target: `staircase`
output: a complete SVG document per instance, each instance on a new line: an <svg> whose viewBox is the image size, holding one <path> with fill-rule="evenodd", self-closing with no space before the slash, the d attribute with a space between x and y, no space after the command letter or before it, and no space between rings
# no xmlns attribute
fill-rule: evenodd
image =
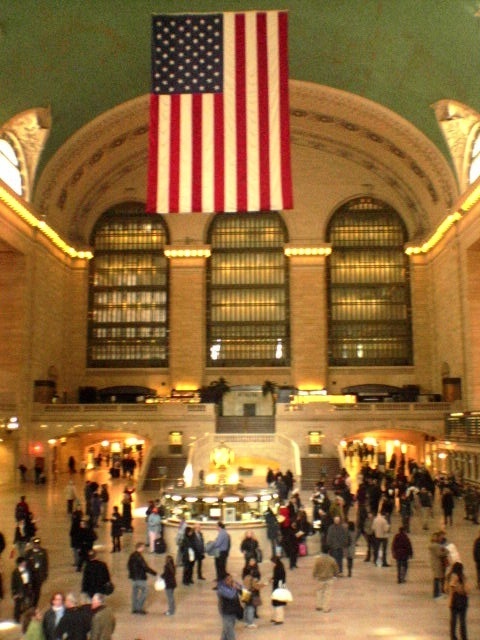
<svg viewBox="0 0 480 640"><path fill-rule="evenodd" d="M275 416L218 416L216 424L216 433L220 434L225 433L256 434L265 433L275 433Z"/></svg>
<svg viewBox="0 0 480 640"><path fill-rule="evenodd" d="M143 490L149 491L152 490L160 490L161 480L159 467L166 467L166 477L162 478L164 487L173 484L180 478L183 478L183 475L187 461L187 458L183 456L165 456L163 457L152 457L149 462L149 467L144 479Z"/></svg>
<svg viewBox="0 0 480 640"><path fill-rule="evenodd" d="M302 477L302 490L313 490L317 482L324 481L327 488L332 490L334 478L340 473L340 464L338 458L316 457L306 457L301 459Z"/></svg>

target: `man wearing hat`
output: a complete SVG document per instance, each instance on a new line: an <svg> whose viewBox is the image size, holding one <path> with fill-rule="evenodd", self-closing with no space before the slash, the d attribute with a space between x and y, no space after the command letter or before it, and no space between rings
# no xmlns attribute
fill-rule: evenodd
<svg viewBox="0 0 480 640"><path fill-rule="evenodd" d="M32 582L32 604L36 607L39 601L42 584L47 580L49 567L48 554L47 550L40 546L41 542L40 538L36 537L32 541L32 547L26 551L25 556L27 562L28 570L30 571Z"/></svg>

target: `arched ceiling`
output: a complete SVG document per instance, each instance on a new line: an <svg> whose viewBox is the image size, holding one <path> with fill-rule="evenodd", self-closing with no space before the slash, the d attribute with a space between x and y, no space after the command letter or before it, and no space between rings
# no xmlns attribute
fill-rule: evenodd
<svg viewBox="0 0 480 640"><path fill-rule="evenodd" d="M126 101L148 93L150 81L150 17L152 13L262 9L288 9L290 13L290 77L344 90L382 104L406 119L423 132L448 158L448 154L431 105L438 100L452 98L480 111L478 80L480 76L480 58L477 54L480 38L479 0L315 0L142 0L99 0L95 2L80 0L24 0L4 3L0 20L2 98L0 102L0 125L17 114L33 107L51 108L52 128L40 165L40 170L71 135L98 115Z"/></svg>

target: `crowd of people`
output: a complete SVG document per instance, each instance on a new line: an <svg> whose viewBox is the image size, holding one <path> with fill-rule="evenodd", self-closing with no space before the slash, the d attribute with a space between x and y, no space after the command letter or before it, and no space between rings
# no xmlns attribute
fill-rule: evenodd
<svg viewBox="0 0 480 640"><path fill-rule="evenodd" d="M433 527L435 508L441 507L444 528L433 530L428 544L434 599L447 599L451 613L451 639L456 638L456 627L460 626L460 638L466 640L466 614L472 587L457 549L451 539L460 488L454 477L432 478L425 466L401 462L382 471L364 463L357 479L355 492L348 472L343 468L328 489L324 480L318 481L306 507L291 474L269 471L266 481L279 495L277 508L267 508L264 514L270 548L264 550L252 530L246 532L239 549L245 561L239 580L230 575L228 564L232 541L226 525L218 521L216 538L206 544L200 522L191 525L181 516L176 539L177 553L166 552L163 536L164 507L160 499L150 501L145 512L145 540L137 542L126 563L131 586L131 614L145 615L149 576L161 581L166 600L165 616L174 616L176 612L177 571L181 567L181 584L186 587L205 578L202 563L207 555L212 556L215 569L215 584L225 640L234 639L235 620L242 619L247 628L256 629L261 604L271 603L271 624L284 624L286 600L273 598L273 592L284 590L287 570L295 571L302 556L307 555L314 536L319 536L320 551L314 560L312 577L316 582L316 608L325 613L330 612L335 579L352 576L360 537L365 541L364 561L383 567L390 567L389 557L396 564L397 584L407 583L409 562L415 555L409 534L414 518L425 531ZM10 576L14 620L22 623L25 637L29 640L109 640L115 626L115 617L106 600L114 588L107 563L99 558L93 547L102 523L111 529L112 553L122 552L122 536L133 531L132 501L135 490L132 485L125 485L120 504L110 508L109 485L86 480L82 495L78 490L72 479L65 488L66 509L70 522L70 540L75 568L81 574L80 595L57 593L52 596L50 609L42 614L38 608L42 586L49 577L49 556L38 535L38 523L23 495L14 509L16 523L13 539L16 552L15 568ZM480 533L474 542L472 551L477 571L476 586L480 589ZM163 570L154 569L144 557L147 552L164 554ZM264 552L272 563L272 571L265 580L261 569ZM465 517L476 523L476 512L465 502ZM401 524L392 533L392 516L397 513ZM5 539L0 533L0 555L6 545ZM268 584L270 593L266 601L265 588Z"/></svg>

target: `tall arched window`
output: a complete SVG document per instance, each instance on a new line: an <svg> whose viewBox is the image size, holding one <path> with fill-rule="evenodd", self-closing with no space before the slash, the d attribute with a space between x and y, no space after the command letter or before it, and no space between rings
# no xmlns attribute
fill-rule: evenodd
<svg viewBox="0 0 480 640"><path fill-rule="evenodd" d="M16 193L21 196L23 193L23 183L20 162L12 141L6 133L0 135L0 179L4 182Z"/></svg>
<svg viewBox="0 0 480 640"><path fill-rule="evenodd" d="M353 199L341 207L331 218L327 232L328 240L332 245L332 253L329 258L328 267L329 364L334 366L399 365L412 365L411 309L408 258L404 252L404 244L407 240L406 228L401 218L390 206L379 200L368 197Z"/></svg>
<svg viewBox="0 0 480 640"><path fill-rule="evenodd" d="M92 235L94 257L90 265L88 339L88 367L163 367L168 365L168 317L167 313L168 279L167 261L162 250L167 242L167 232L162 216L145 214L137 203L126 203L104 213L95 225Z"/></svg>
<svg viewBox="0 0 480 640"><path fill-rule="evenodd" d="M207 362L209 366L287 366L290 361L288 278L288 266L284 252L284 245L287 241L287 233L282 218L276 213L246 213L242 214L219 214L215 216L209 230L208 239L212 252L208 268L207 297Z"/></svg>

